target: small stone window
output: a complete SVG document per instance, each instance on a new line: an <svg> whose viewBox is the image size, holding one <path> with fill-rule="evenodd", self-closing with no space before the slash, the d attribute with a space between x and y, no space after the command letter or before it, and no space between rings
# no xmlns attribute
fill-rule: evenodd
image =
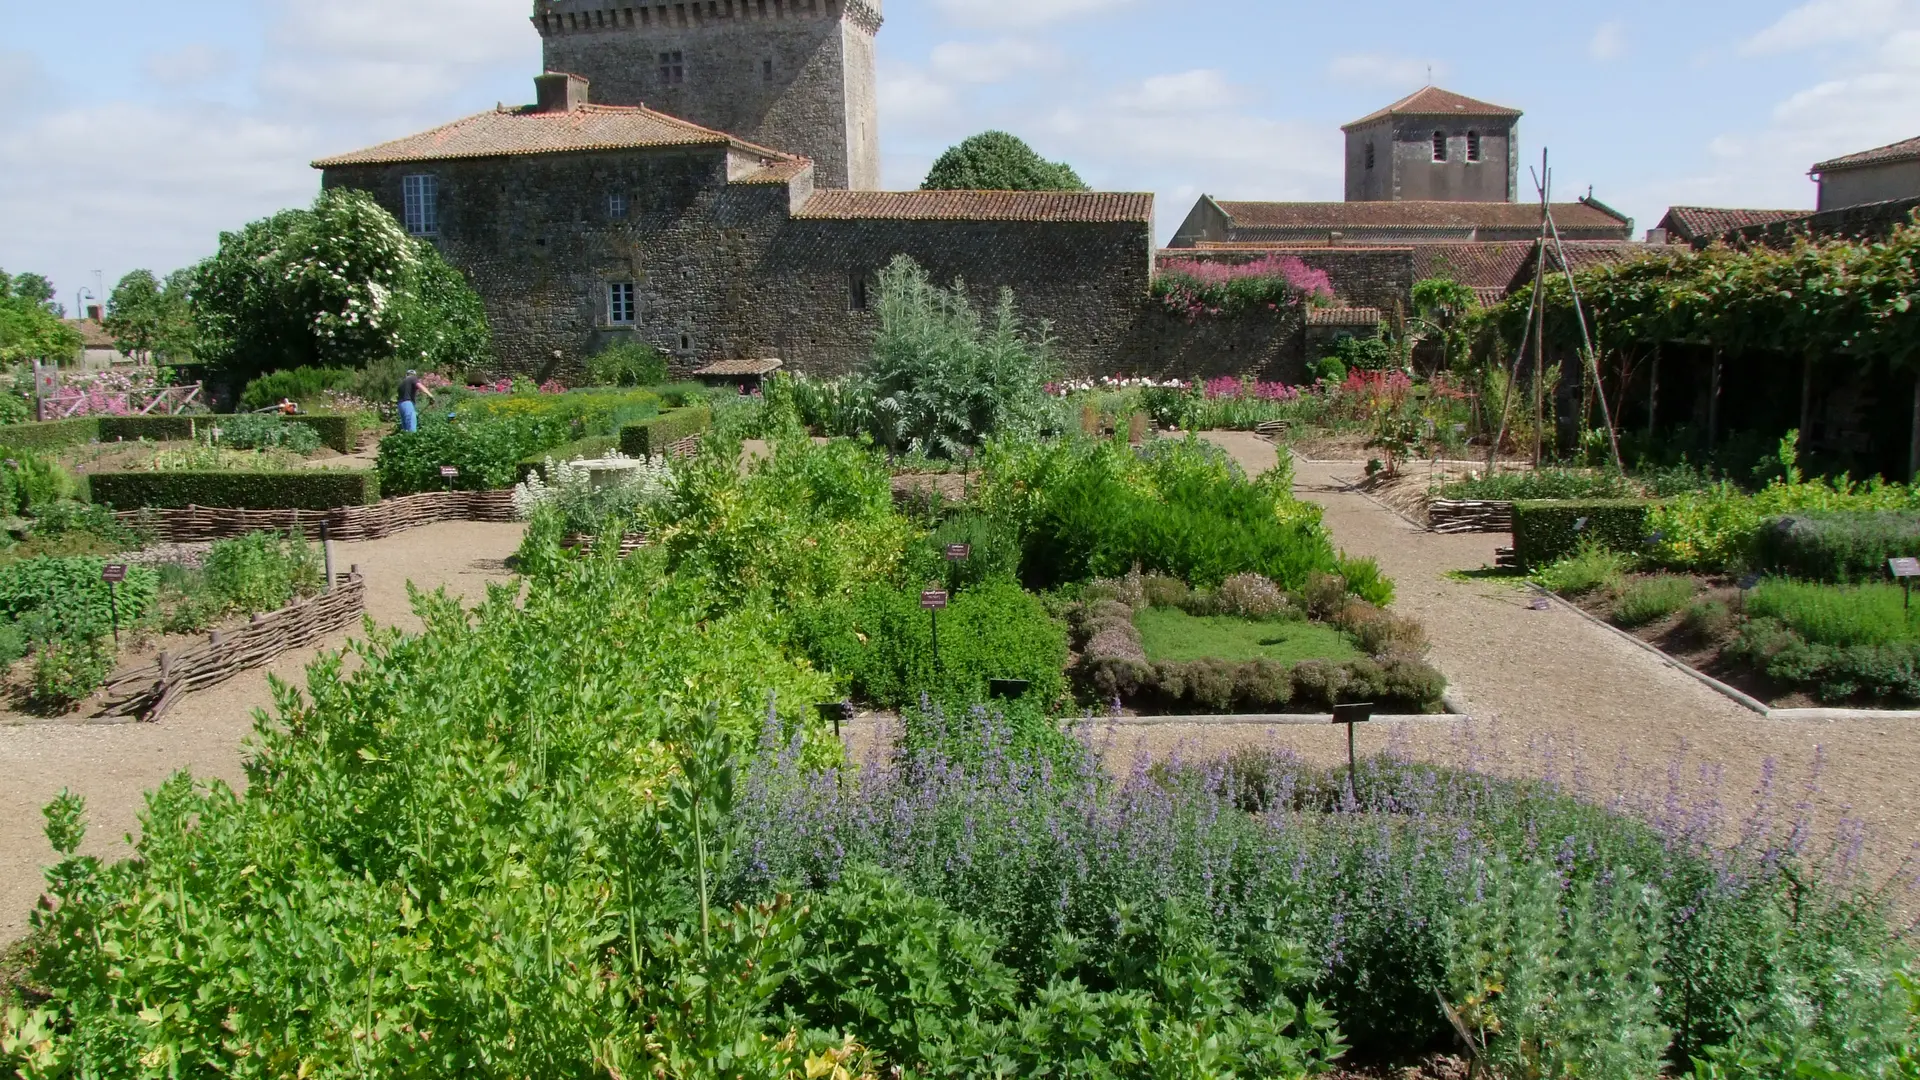
<svg viewBox="0 0 1920 1080"><path fill-rule="evenodd" d="M660 80L663 86L682 86L685 81L685 70L684 53L680 51L662 52L659 59Z"/></svg>
<svg viewBox="0 0 1920 1080"><path fill-rule="evenodd" d="M1444 162L1448 161L1447 138L1444 132L1437 131L1433 134L1432 143L1432 161L1437 162Z"/></svg>
<svg viewBox="0 0 1920 1080"><path fill-rule="evenodd" d="M864 272L851 271L848 278L849 292L849 311L862 312L870 310L870 301L868 277Z"/></svg>
<svg viewBox="0 0 1920 1080"><path fill-rule="evenodd" d="M415 236L429 237L440 235L437 201L437 177L430 174L406 175L403 179L403 219L408 232Z"/></svg>
<svg viewBox="0 0 1920 1080"><path fill-rule="evenodd" d="M623 192L613 192L608 195L608 215L610 219L618 221L627 219L629 211L629 203L627 195Z"/></svg>
<svg viewBox="0 0 1920 1080"><path fill-rule="evenodd" d="M680 335L680 351L683 353L691 353L693 350L693 341L691 333L683 331Z"/></svg>
<svg viewBox="0 0 1920 1080"><path fill-rule="evenodd" d="M615 282L608 285L607 306L609 324L616 326L631 326L635 324L637 308L635 285L631 282Z"/></svg>
<svg viewBox="0 0 1920 1080"><path fill-rule="evenodd" d="M1470 130L1467 135L1467 161L1472 162L1480 162L1482 158L1482 152L1481 135L1476 131Z"/></svg>
<svg viewBox="0 0 1920 1080"><path fill-rule="evenodd" d="M1375 168L1376 162L1376 151L1374 143L1369 142L1365 144L1364 153L1364 162L1366 170L1371 170Z"/></svg>
<svg viewBox="0 0 1920 1080"><path fill-rule="evenodd" d="M767 83L771 83L775 81L775 71L774 60L771 58L765 58L762 64L762 71L763 81Z"/></svg>

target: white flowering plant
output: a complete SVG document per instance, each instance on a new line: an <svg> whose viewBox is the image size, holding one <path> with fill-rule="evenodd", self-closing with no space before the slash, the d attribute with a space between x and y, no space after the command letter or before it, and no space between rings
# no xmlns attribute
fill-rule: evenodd
<svg viewBox="0 0 1920 1080"><path fill-rule="evenodd" d="M543 507L551 507L561 515L568 534L590 534L637 531L644 525L647 511L667 498L673 490L674 470L667 458L631 459L616 452L605 458L559 462L547 457L543 470L533 472L513 489L512 498L517 517L530 521ZM592 467L605 463L614 468Z"/></svg>

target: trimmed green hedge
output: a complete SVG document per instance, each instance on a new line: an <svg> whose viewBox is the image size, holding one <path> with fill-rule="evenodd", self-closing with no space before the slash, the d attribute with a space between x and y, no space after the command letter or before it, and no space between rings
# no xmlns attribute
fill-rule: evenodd
<svg viewBox="0 0 1920 1080"><path fill-rule="evenodd" d="M194 438L204 433L210 425L217 425L219 417L205 415L179 416L102 416L98 418L100 440L104 442L123 440L179 441Z"/></svg>
<svg viewBox="0 0 1920 1080"><path fill-rule="evenodd" d="M545 462L550 459L557 463L576 460L605 458L620 447L619 436L593 436L572 442L523 458L520 463L522 477L538 471L544 476Z"/></svg>
<svg viewBox="0 0 1920 1080"><path fill-rule="evenodd" d="M325 510L379 502L378 475L370 471L312 471L277 473L241 472L127 472L94 474L86 479L91 500L122 510L183 508L190 505L234 509L284 509Z"/></svg>
<svg viewBox="0 0 1920 1080"><path fill-rule="evenodd" d="M1585 541L1616 551L1631 553L1643 552L1647 544L1647 515L1656 502L1648 500L1570 500L1562 501L1521 501L1514 505L1514 535L1516 555L1522 567L1534 571L1575 553Z"/></svg>
<svg viewBox="0 0 1920 1080"><path fill-rule="evenodd" d="M361 434L378 421L372 414L344 414L320 414L291 416L286 418L288 422L303 424L314 429L324 445L342 454L351 454L357 449Z"/></svg>
<svg viewBox="0 0 1920 1080"><path fill-rule="evenodd" d="M50 450L85 444L99 438L99 417L80 417L72 419L44 422L33 422L0 426L0 445L30 450Z"/></svg>
<svg viewBox="0 0 1920 1080"><path fill-rule="evenodd" d="M1882 580L1888 575L1888 562L1891 558L1920 556L1920 514L1887 511L1815 513L1784 516L1767 521L1756 537L1756 555L1760 569L1813 580L1839 583Z"/></svg>
<svg viewBox="0 0 1920 1080"><path fill-rule="evenodd" d="M703 433L712 426L712 409L703 405L668 411L655 418L623 428L620 434L619 449L629 456L639 458L649 457L656 453L665 453L671 445L685 438Z"/></svg>

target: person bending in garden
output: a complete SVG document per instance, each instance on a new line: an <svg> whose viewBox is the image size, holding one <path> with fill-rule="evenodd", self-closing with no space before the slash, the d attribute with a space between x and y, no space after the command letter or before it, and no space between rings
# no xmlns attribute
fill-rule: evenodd
<svg viewBox="0 0 1920 1080"><path fill-rule="evenodd" d="M421 384L417 371L409 369L400 383L398 391L398 408L403 432L416 432L418 428L418 413L416 400L419 395L424 395L430 404L435 398L431 390Z"/></svg>

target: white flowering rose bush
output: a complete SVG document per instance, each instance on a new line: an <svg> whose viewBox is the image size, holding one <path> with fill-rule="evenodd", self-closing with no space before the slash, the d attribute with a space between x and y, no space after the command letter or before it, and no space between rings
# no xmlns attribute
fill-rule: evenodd
<svg viewBox="0 0 1920 1080"><path fill-rule="evenodd" d="M309 210L288 210L221 236L220 249L196 271L193 300L197 327L206 340L206 355L228 372L245 378L271 371L310 366L359 368L395 358L422 370L481 359L491 348L490 334L478 295L432 245L416 239L366 192L336 188L323 193Z"/></svg>
<svg viewBox="0 0 1920 1080"><path fill-rule="evenodd" d="M591 534L604 531L635 532L644 524L645 511L671 495L674 473L668 458L658 457L635 461L616 452L599 461L633 462L633 468L614 471L600 487L594 487L593 472L581 461L556 462L549 456L543 470L532 473L513 490L512 499L518 518L529 521L545 507L561 515L567 534ZM602 528L609 519L616 519L612 529Z"/></svg>

